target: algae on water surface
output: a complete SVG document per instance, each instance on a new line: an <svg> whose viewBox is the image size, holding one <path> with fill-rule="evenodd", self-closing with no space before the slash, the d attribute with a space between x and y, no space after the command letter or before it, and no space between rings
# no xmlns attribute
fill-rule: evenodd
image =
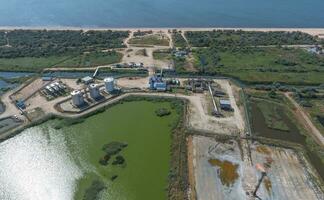
<svg viewBox="0 0 324 200"><path fill-rule="evenodd" d="M24 197L31 197L28 199L37 199L37 195L47 192L57 196L62 200L91 198L102 199L163 200L167 199L167 191L170 157L171 134L173 126L173 122L178 120L179 115L169 102L134 101L116 105L101 113L86 118L83 122L67 126L63 126L58 130L53 127L60 121L56 120L49 121L41 125L26 130L15 137L0 144L0 179L5 180L12 180L16 183L7 182L0 185L0 197L5 200L14 199L20 200ZM117 154L126 159L124 165L102 165L97 161L104 155L103 149L104 145L116 141L129 145ZM155 115L155 110L162 106L171 111L170 115L161 118ZM52 198L47 195L42 195L44 200ZM113 157L112 162L116 159L120 163L122 159ZM18 165L14 163L22 163Z"/></svg>

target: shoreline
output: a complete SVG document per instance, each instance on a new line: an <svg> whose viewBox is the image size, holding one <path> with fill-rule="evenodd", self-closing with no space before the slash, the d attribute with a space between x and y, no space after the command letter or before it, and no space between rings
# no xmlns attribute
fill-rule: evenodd
<svg viewBox="0 0 324 200"><path fill-rule="evenodd" d="M265 32L274 31L285 31L289 32L298 31L307 33L311 35L319 35L324 37L324 27L322 28L280 28L271 27L267 28L263 28L241 27L84 27L64 26L0 26L0 30L6 31L17 30L17 29L24 30L77 30L88 31L92 30L101 31L109 30L118 31L138 31L136 30L146 31L150 30L155 31L166 31L175 29L185 31L202 31L223 30L231 30L254 31L261 31Z"/></svg>

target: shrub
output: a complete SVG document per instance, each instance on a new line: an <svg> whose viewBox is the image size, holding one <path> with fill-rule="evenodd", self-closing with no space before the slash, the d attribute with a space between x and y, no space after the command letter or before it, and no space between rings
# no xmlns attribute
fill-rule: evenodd
<svg viewBox="0 0 324 200"><path fill-rule="evenodd" d="M166 116L171 114L171 111L167 110L169 109L164 108L160 108L155 111L155 112L157 116L161 117Z"/></svg>
<svg viewBox="0 0 324 200"><path fill-rule="evenodd" d="M103 182L98 180L94 180L91 185L85 192L83 199L84 200L95 200L99 198L99 194L102 190L106 189L106 187Z"/></svg>

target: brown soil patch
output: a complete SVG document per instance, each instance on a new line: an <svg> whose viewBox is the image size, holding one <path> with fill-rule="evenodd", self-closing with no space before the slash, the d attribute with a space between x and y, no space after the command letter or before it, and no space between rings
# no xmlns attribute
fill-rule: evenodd
<svg viewBox="0 0 324 200"><path fill-rule="evenodd" d="M272 184L269 178L267 177L265 177L264 182L263 182L265 187L269 194L270 194L272 188Z"/></svg>
<svg viewBox="0 0 324 200"><path fill-rule="evenodd" d="M232 162L228 161L227 160L223 161L216 159L211 159L208 161L212 166L216 166L220 168L220 177L222 184L227 186L228 187L232 186L239 176L239 175L237 172L238 164L233 164Z"/></svg>
<svg viewBox="0 0 324 200"><path fill-rule="evenodd" d="M265 146L257 146L256 151L263 154L267 155L271 155L271 151L269 150L270 149Z"/></svg>

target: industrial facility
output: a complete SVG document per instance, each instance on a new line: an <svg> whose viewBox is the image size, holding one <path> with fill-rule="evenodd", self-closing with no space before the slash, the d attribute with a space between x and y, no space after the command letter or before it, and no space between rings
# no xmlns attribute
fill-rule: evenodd
<svg viewBox="0 0 324 200"><path fill-rule="evenodd" d="M84 101L83 93L79 90L75 90L71 92L72 100L73 105L77 107L79 107L83 105L84 105L85 102Z"/></svg>
<svg viewBox="0 0 324 200"><path fill-rule="evenodd" d="M233 109L229 100L225 99L227 100L224 99L222 99L219 101L221 109L224 110L229 111L233 111Z"/></svg>
<svg viewBox="0 0 324 200"><path fill-rule="evenodd" d="M46 100L51 100L57 97L62 96L63 96L68 93L67 87L61 82L55 82L48 85L44 88L41 91L41 93L48 99Z"/></svg>
<svg viewBox="0 0 324 200"><path fill-rule="evenodd" d="M81 79L81 81L82 83L87 85L93 83L94 81L94 79L92 77L88 76L84 77Z"/></svg>
<svg viewBox="0 0 324 200"><path fill-rule="evenodd" d="M199 79L188 79L187 84L187 89L193 92L198 93L203 93L203 92L208 90L208 86L210 83L211 85L213 81L211 80L206 79L202 79L198 78Z"/></svg>
<svg viewBox="0 0 324 200"><path fill-rule="evenodd" d="M90 83L89 88L90 97L96 100L97 98L98 100L101 96L98 84L91 84Z"/></svg>
<svg viewBox="0 0 324 200"><path fill-rule="evenodd" d="M153 76L149 79L149 88L152 90L162 91L166 91L167 89L167 85L165 81L163 81L162 76L155 76L157 75Z"/></svg>
<svg viewBox="0 0 324 200"><path fill-rule="evenodd" d="M115 81L113 77L108 77L104 79L105 86L106 92L111 93L115 91Z"/></svg>

